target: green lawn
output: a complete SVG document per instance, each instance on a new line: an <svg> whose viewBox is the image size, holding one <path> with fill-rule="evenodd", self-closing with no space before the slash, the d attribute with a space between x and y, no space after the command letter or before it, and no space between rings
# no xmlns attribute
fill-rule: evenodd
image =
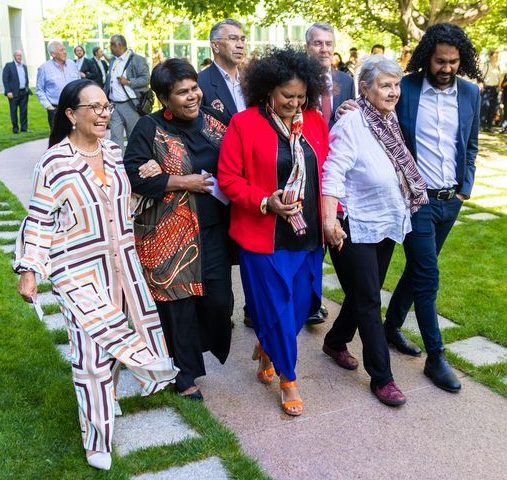
<svg viewBox="0 0 507 480"><path fill-rule="evenodd" d="M28 129L31 131L27 133L12 134L12 127L10 119L8 101L4 95L0 95L0 151L11 146L29 141L47 137L49 136L49 128L47 120L47 112L40 104L35 94L29 97L28 114Z"/></svg>
<svg viewBox="0 0 507 480"><path fill-rule="evenodd" d="M163 391L150 398L134 397L120 400L124 414L166 406L175 410L187 425L196 431L201 437L184 440L174 445L140 450L123 457L114 456L112 470L108 472L94 470L87 465L82 446L77 411L77 404L71 378L70 367L60 356L53 344L66 342L66 332L48 332L28 304L24 303L16 290L17 279L11 268L12 255L0 254L0 418L0 479L5 480L70 480L99 478L120 480L148 471L154 471L218 456L232 478L242 480L269 480L254 461L244 454L235 435L213 418L204 405L181 398L171 391ZM0 150L25 141L46 137L48 133L46 114L33 96L30 100L29 127L34 133L13 135L11 131L6 100L3 96L0 100ZM14 213L5 219L21 219L27 214L22 206L0 181L0 202L7 202ZM55 307L44 307L45 313L54 313ZM16 227L0 227L4 230L16 230ZM45 283L40 290L47 291L49 287Z"/></svg>

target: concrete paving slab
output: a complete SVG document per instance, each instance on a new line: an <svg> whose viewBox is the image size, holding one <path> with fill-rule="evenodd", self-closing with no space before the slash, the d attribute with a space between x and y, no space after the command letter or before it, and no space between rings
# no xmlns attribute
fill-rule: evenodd
<svg viewBox="0 0 507 480"><path fill-rule="evenodd" d="M156 472L150 472L132 477L132 480L226 480L229 478L227 473L218 457L212 457L198 462L194 462L180 467L174 467L164 471Z"/></svg>
<svg viewBox="0 0 507 480"><path fill-rule="evenodd" d="M488 196L496 195L504 193L502 191L502 190L483 185L475 184L473 188L473 201L475 204L477 200L477 197Z"/></svg>
<svg viewBox="0 0 507 480"><path fill-rule="evenodd" d="M453 227L458 226L463 224L463 222L458 220L456 220L453 225Z"/></svg>
<svg viewBox="0 0 507 480"><path fill-rule="evenodd" d="M71 362L70 349L70 345L68 343L64 344L56 345L56 347L63 359L70 364Z"/></svg>
<svg viewBox="0 0 507 480"><path fill-rule="evenodd" d="M446 345L447 349L465 359L475 366L480 366L494 364L503 362L507 362L507 348L497 344L484 337L479 336L475 336L464 340L459 341Z"/></svg>
<svg viewBox="0 0 507 480"><path fill-rule="evenodd" d="M497 215L495 215L491 213L485 212L480 212L478 213L474 213L467 216L467 219L483 221L484 220L492 220L497 219L500 217Z"/></svg>
<svg viewBox="0 0 507 480"><path fill-rule="evenodd" d="M0 245L0 248L2 252L7 254L9 253L13 253L15 250L15 244L10 244L8 245Z"/></svg>
<svg viewBox="0 0 507 480"><path fill-rule="evenodd" d="M58 303L56 299L56 298L52 292L45 292L37 294L37 299L39 303L43 306L44 305L49 305L56 304Z"/></svg>
<svg viewBox="0 0 507 480"><path fill-rule="evenodd" d="M172 409L166 407L159 409L144 411L129 415L125 414L123 416L116 419L115 432L113 442L116 448L117 453L122 456L136 450L155 446L168 445L179 442L187 438L200 436L194 430L186 426L178 414Z"/></svg>
<svg viewBox="0 0 507 480"><path fill-rule="evenodd" d="M3 216L5 216L10 215L14 213L12 210L0 210L0 217Z"/></svg>
<svg viewBox="0 0 507 480"><path fill-rule="evenodd" d="M464 205L463 205L460 210L460 212L461 214L469 212L473 210L471 207Z"/></svg>
<svg viewBox="0 0 507 480"><path fill-rule="evenodd" d="M31 180L34 166L41 156L47 149L48 143L47 139L34 141L25 143L0 151L0 163L2 167L0 170L0 181L7 185L10 191L17 196L26 209L28 206L32 188Z"/></svg>
<svg viewBox="0 0 507 480"><path fill-rule="evenodd" d="M497 175L499 174L495 175L490 178L481 178L481 183L491 187L495 187L501 189L503 189L507 187L507 175ZM475 184L474 186L474 191L475 189Z"/></svg>
<svg viewBox="0 0 507 480"><path fill-rule="evenodd" d="M410 311L408 314L403 326L403 328L407 329L416 333L420 334L420 332L417 321L416 316L414 311ZM439 325L440 329L453 328L461 326L454 322L440 315L437 315Z"/></svg>
<svg viewBox="0 0 507 480"><path fill-rule="evenodd" d="M486 167L484 164L478 164L477 167L476 174L476 178L480 178L486 183L487 181L488 183L490 178L505 173L504 170Z"/></svg>
<svg viewBox="0 0 507 480"><path fill-rule="evenodd" d="M18 226L22 223L18 220L0 220L0 227L9 227Z"/></svg>
<svg viewBox="0 0 507 480"><path fill-rule="evenodd" d="M0 208L4 209L9 207L9 205L10 207L9 202L2 202L4 201L0 202Z"/></svg>
<svg viewBox="0 0 507 480"><path fill-rule="evenodd" d="M65 321L63 316L60 312L55 314L49 315L45 315L43 318L44 323L46 324L46 328L51 331L65 329L66 327Z"/></svg>
<svg viewBox="0 0 507 480"><path fill-rule="evenodd" d="M381 290L381 304L382 306L387 308L387 306L388 306L392 296L392 293L388 291L384 290Z"/></svg>
<svg viewBox="0 0 507 480"><path fill-rule="evenodd" d="M507 206L507 196L496 196L492 197L487 197L474 200L474 203L484 208L491 208Z"/></svg>
<svg viewBox="0 0 507 480"><path fill-rule="evenodd" d="M337 289L341 289L341 286L338 279L337 275L334 273L330 274L327 274L323 275L323 286L332 290Z"/></svg>
<svg viewBox="0 0 507 480"><path fill-rule="evenodd" d="M142 389L130 371L126 369L122 368L120 371L118 383L116 390L116 398L120 399L137 395L141 394Z"/></svg>
<svg viewBox="0 0 507 480"><path fill-rule="evenodd" d="M15 241L17 237L18 233L17 231L0 231L0 239L5 240Z"/></svg>

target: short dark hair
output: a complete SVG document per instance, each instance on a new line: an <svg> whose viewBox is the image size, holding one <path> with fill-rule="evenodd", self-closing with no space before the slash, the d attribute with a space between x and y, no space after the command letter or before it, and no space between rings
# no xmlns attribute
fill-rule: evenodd
<svg viewBox="0 0 507 480"><path fill-rule="evenodd" d="M406 69L407 72L420 72L425 73L429 68L431 58L438 44L446 44L454 47L459 50L460 58L460 64L457 75L465 75L473 79L480 79L482 75L479 66L479 59L476 51L471 41L463 29L456 25L449 23L440 23L431 26L427 29L420 42L415 49Z"/></svg>
<svg viewBox="0 0 507 480"><path fill-rule="evenodd" d="M376 49L381 49L383 53L384 51L385 53L385 46L381 44L376 44L372 46L370 53L373 53L373 50Z"/></svg>
<svg viewBox="0 0 507 480"><path fill-rule="evenodd" d="M251 60L243 73L241 84L247 106L253 106L265 102L268 96L273 89L295 78L299 79L306 84L307 90L308 108L316 108L319 104L319 97L326 88L326 82L323 73L323 69L317 60L310 56L303 50L288 46L284 49L274 48L266 50L261 58Z"/></svg>
<svg viewBox="0 0 507 480"><path fill-rule="evenodd" d="M243 27L241 23L235 20L229 18L224 20L223 20L212 26L211 30L210 31L209 40L211 41L216 40L219 36L220 30L223 26L228 25L230 25L236 27L242 31Z"/></svg>
<svg viewBox="0 0 507 480"><path fill-rule="evenodd" d="M87 79L79 79L70 82L64 87L60 95L54 119L53 127L49 139L49 148L62 141L72 130L72 125L65 112L68 108L75 109L80 102L80 94L83 89L90 86L98 86L94 81Z"/></svg>
<svg viewBox="0 0 507 480"><path fill-rule="evenodd" d="M78 48L80 48L84 51L82 52L85 52L85 50L82 45L76 45L74 48L73 52L74 50L74 54Z"/></svg>
<svg viewBox="0 0 507 480"><path fill-rule="evenodd" d="M126 48L127 47L127 43L125 38L123 35L119 34L115 34L111 36L110 41L112 43L121 45Z"/></svg>
<svg viewBox="0 0 507 480"><path fill-rule="evenodd" d="M153 69L150 81L151 87L161 103L168 99L176 82L187 79L191 79L197 82L197 73L193 66L185 59L175 58L171 58L160 63Z"/></svg>
<svg viewBox="0 0 507 480"><path fill-rule="evenodd" d="M95 47L94 47L92 51L94 57L97 53L97 52L102 48L97 46Z"/></svg>

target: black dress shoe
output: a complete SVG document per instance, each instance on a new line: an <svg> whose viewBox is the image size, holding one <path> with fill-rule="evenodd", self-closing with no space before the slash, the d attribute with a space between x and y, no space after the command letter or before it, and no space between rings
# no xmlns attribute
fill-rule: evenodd
<svg viewBox="0 0 507 480"><path fill-rule="evenodd" d="M253 328L253 321L249 315L245 312L243 322L245 326L249 328Z"/></svg>
<svg viewBox="0 0 507 480"><path fill-rule="evenodd" d="M203 396L200 390L198 388L197 390L191 393L187 394L179 393L180 396L187 399L195 401L203 401Z"/></svg>
<svg viewBox="0 0 507 480"><path fill-rule="evenodd" d="M385 335L388 343L392 345L400 352L407 355L414 356L421 356L421 349L411 341L407 339L400 329L396 328L385 328Z"/></svg>
<svg viewBox="0 0 507 480"><path fill-rule="evenodd" d="M445 357L444 352L439 352L437 353L428 355L424 369L424 374L429 377L436 386L446 391L454 393L459 391L461 387L461 383L460 382L448 364Z"/></svg>
<svg viewBox="0 0 507 480"><path fill-rule="evenodd" d="M305 322L308 325L313 325L320 324L325 322L325 316L322 312L320 308L318 311L308 317Z"/></svg>
<svg viewBox="0 0 507 480"><path fill-rule="evenodd" d="M323 304L321 304L319 311L321 312L324 318L327 318L329 313L327 307Z"/></svg>

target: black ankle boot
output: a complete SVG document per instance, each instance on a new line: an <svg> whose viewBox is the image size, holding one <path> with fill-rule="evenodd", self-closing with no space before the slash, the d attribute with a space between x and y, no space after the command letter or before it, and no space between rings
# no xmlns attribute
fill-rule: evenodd
<svg viewBox="0 0 507 480"><path fill-rule="evenodd" d="M435 353L429 354L425 363L424 374L429 377L436 386L444 390L455 393L461 389L461 384L451 368L447 362L443 351Z"/></svg>

